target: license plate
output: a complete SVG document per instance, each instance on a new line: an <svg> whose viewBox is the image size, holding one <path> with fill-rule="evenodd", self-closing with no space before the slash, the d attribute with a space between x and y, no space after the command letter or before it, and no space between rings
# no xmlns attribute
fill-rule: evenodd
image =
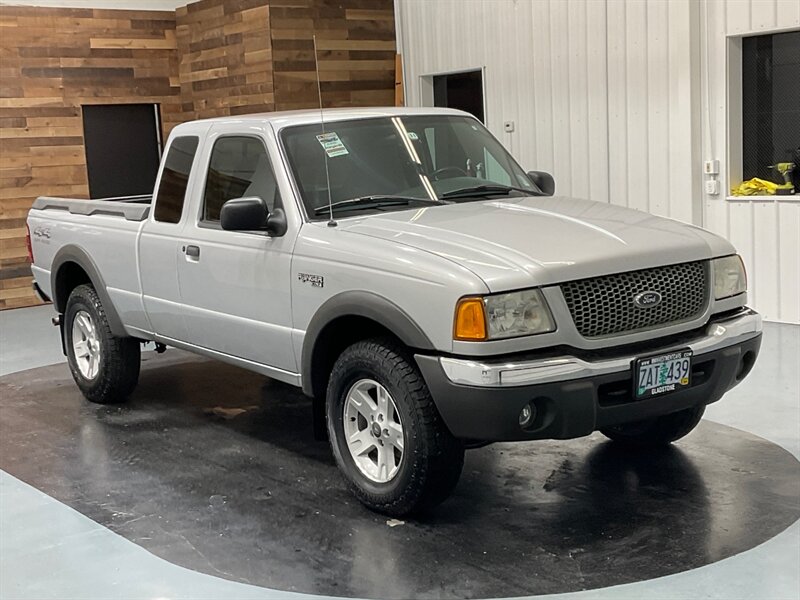
<svg viewBox="0 0 800 600"><path fill-rule="evenodd" d="M680 390L691 385L691 364L693 352L689 350L679 350L672 353L637 359L634 364L635 388L635 398L648 398Z"/></svg>

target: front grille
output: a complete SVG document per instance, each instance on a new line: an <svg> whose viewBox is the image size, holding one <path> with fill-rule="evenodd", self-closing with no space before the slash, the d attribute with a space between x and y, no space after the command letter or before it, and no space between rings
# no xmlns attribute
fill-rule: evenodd
<svg viewBox="0 0 800 600"><path fill-rule="evenodd" d="M693 262L585 279L562 284L561 289L578 332L587 338L617 335L691 320L701 315L706 307L709 287L707 264L703 261ZM658 292L663 300L655 306L640 308L634 304L634 297L642 292Z"/></svg>

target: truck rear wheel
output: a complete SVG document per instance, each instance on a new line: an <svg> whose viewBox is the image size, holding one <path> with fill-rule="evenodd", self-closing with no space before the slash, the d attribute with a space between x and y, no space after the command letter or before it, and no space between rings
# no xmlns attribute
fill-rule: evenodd
<svg viewBox="0 0 800 600"><path fill-rule="evenodd" d="M369 340L356 343L345 350L334 364L327 389L326 414L330 441L336 462L356 497L370 509L392 516L400 516L425 510L438 504L448 497L457 483L463 466L464 448L462 442L453 437L442 421L424 381L413 361L401 347L390 340Z"/></svg>
<svg viewBox="0 0 800 600"><path fill-rule="evenodd" d="M69 366L75 381L85 397L92 402L106 404L121 402L132 392L138 381L140 365L140 343L133 338L116 336L112 333L100 299L91 285L80 285L73 290L68 299L64 316L64 334Z"/></svg>
<svg viewBox="0 0 800 600"><path fill-rule="evenodd" d="M614 441L641 447L650 447L666 445L687 435L698 425L704 413L705 405L700 405L677 412L642 421L615 426L600 430L604 435Z"/></svg>

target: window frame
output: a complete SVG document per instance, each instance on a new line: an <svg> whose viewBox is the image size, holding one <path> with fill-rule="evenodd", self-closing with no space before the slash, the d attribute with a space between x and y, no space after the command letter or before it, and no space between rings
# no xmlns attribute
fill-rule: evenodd
<svg viewBox="0 0 800 600"><path fill-rule="evenodd" d="M726 67L725 96L726 101L725 132L725 166L719 177L722 184L726 186L719 196L730 202L765 201L800 202L800 194L782 196L770 195L737 196L731 195L731 189L743 182L744 162L743 136L744 130L743 115L743 42L744 38L779 34L800 31L796 25L763 30L732 33L726 36ZM712 130L715 123L710 123Z"/></svg>
<svg viewBox="0 0 800 600"><path fill-rule="evenodd" d="M203 141L198 133L188 133L184 135L177 135L169 141L168 145L162 156L162 161L153 192L151 204L152 222L168 225L179 225L183 223L185 216L188 212L186 209L188 196L193 187L192 175L198 163L198 157L201 153L203 148ZM193 138L197 141L187 177L187 184L183 196L181 207L180 215L177 221L167 221L158 219L156 215L158 204L158 197L162 184L170 152L177 141L186 138Z"/></svg>
<svg viewBox="0 0 800 600"><path fill-rule="evenodd" d="M202 186L198 191L200 195L196 217L195 225L200 228L225 231L221 226L221 220L209 220L204 218L205 210L205 194L210 166L215 147L222 139L237 138L248 138L258 140L261 144L265 153L276 184L276 187L282 206L284 202L273 160L266 142L261 135L249 133L223 133L216 136L212 143L205 161ZM241 233L253 235L260 235L264 234L269 235L266 231L232 231L228 233Z"/></svg>

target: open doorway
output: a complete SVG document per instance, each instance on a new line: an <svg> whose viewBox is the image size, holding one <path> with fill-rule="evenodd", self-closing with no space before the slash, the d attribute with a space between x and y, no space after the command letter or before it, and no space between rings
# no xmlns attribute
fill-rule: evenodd
<svg viewBox="0 0 800 600"><path fill-rule="evenodd" d="M470 113L485 124L485 116L483 74L483 69L474 69L470 70L422 76L422 100L423 105L458 109Z"/></svg>
<svg viewBox="0 0 800 600"><path fill-rule="evenodd" d="M86 105L82 106L84 138L90 197L94 199L123 196L143 195L152 193L160 162L161 148L161 126L157 104L117 104L113 105Z"/></svg>

